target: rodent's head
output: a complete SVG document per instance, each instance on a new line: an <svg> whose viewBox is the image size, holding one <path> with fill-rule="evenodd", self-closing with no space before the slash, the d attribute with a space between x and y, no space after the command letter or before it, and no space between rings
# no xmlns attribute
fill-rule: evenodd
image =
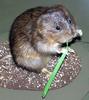
<svg viewBox="0 0 89 100"><path fill-rule="evenodd" d="M59 6L49 7L46 11L46 12L42 14L39 18L37 22L37 29L39 30L37 30L39 34L41 34L45 40L46 39L49 43L60 43L58 44L64 43L68 41L72 41L71 40L79 35L82 35L82 31L80 30L78 30L77 26L73 17L70 13L64 6L58 5Z"/></svg>

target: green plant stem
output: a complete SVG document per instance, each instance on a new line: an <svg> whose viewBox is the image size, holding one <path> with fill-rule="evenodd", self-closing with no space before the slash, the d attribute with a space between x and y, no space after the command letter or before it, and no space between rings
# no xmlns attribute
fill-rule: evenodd
<svg viewBox="0 0 89 100"><path fill-rule="evenodd" d="M48 81L48 82L45 87L42 95L42 98L45 98L47 94L52 82L55 78L56 74L57 74L58 70L60 70L62 64L68 52L68 45L67 43L67 47L64 52L60 58L58 58L58 60L52 73L49 80Z"/></svg>

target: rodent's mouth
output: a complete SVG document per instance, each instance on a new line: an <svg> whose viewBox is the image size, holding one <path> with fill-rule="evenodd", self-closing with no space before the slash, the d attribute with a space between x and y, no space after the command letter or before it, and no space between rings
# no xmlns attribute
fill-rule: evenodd
<svg viewBox="0 0 89 100"><path fill-rule="evenodd" d="M58 41L59 44L63 44L69 42L70 42L74 39L73 38L70 38L66 39L61 40L63 41Z"/></svg>

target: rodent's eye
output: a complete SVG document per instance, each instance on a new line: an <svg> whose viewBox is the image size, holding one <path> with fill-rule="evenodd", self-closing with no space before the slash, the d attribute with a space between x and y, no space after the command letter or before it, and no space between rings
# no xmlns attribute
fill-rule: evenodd
<svg viewBox="0 0 89 100"><path fill-rule="evenodd" d="M56 26L56 30L61 30L61 27L60 26Z"/></svg>
<svg viewBox="0 0 89 100"><path fill-rule="evenodd" d="M69 24L72 24L72 21L70 17L69 16L67 20Z"/></svg>

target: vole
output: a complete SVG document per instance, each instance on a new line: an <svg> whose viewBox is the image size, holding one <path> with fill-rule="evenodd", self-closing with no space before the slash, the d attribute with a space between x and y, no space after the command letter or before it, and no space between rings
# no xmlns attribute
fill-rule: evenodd
<svg viewBox="0 0 89 100"><path fill-rule="evenodd" d="M46 66L48 62L50 57L54 54L58 54L62 53L63 48L61 46L63 43L72 41L72 39L78 36L80 36L82 35L82 31L77 27L75 20L69 11L62 5L53 5L55 6L43 7L39 7L28 9L18 16L17 16L12 25L10 30L9 41L11 53L14 61L16 65L26 69L33 72L37 72L39 73L43 71L44 72L45 72Z"/></svg>

